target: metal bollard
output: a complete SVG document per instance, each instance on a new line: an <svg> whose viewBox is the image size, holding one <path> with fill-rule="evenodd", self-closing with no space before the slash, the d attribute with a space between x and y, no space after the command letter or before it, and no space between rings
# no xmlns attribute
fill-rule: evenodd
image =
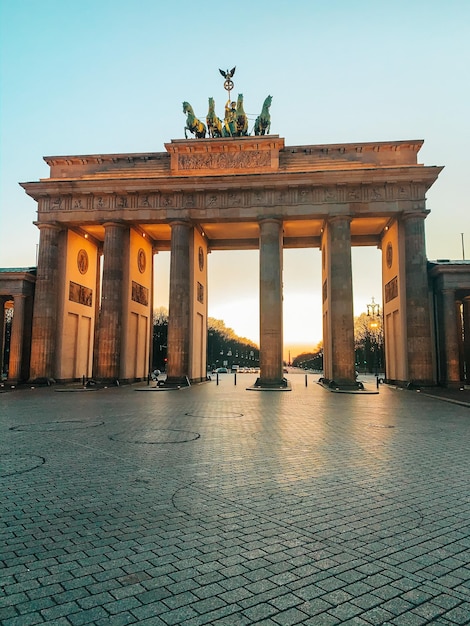
<svg viewBox="0 0 470 626"><path fill-rule="evenodd" d="M234 376L234 384L236 387L237 383L237 374L235 371Z"/></svg>
<svg viewBox="0 0 470 626"><path fill-rule="evenodd" d="M376 377L376 388L379 389L379 378L377 374Z"/></svg>
<svg viewBox="0 0 470 626"><path fill-rule="evenodd" d="M305 374L305 386L307 387L308 384L307 379L307 374Z"/></svg>
<svg viewBox="0 0 470 626"><path fill-rule="evenodd" d="M217 371L216 376L216 384L218 387L219 383L219 374Z"/></svg>

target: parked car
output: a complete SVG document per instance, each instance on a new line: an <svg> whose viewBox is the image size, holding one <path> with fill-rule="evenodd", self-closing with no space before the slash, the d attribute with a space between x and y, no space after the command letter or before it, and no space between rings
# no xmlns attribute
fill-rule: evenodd
<svg viewBox="0 0 470 626"><path fill-rule="evenodd" d="M228 373L228 369L225 367L220 367L216 369L216 373Z"/></svg>

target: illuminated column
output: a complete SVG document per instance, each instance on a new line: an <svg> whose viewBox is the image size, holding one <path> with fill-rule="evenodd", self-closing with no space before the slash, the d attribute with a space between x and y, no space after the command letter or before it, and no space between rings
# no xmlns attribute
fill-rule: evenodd
<svg viewBox="0 0 470 626"><path fill-rule="evenodd" d="M466 296L463 300L463 319L464 337L463 344L465 375L465 379L464 379L467 384L470 384L470 296Z"/></svg>
<svg viewBox="0 0 470 626"><path fill-rule="evenodd" d="M124 265L128 255L128 248L129 244L128 229L125 225L117 223L104 223L105 235L103 253L103 272L101 298L101 307L98 326L98 343L96 359L97 367L96 376L103 380L115 380L120 378L120 371L124 286Z"/></svg>
<svg viewBox="0 0 470 626"><path fill-rule="evenodd" d="M10 345L9 365L8 380L15 381L21 380L23 344L24 321L25 305L25 295L14 295L14 306L11 332Z"/></svg>
<svg viewBox="0 0 470 626"><path fill-rule="evenodd" d="M283 377L283 351L282 270L283 245L282 232L282 221L277 219L265 219L260 222L260 375L255 386L287 386Z"/></svg>
<svg viewBox="0 0 470 626"><path fill-rule="evenodd" d="M34 305L30 371L30 379L42 377L54 378L57 341L57 328L60 260L59 256L60 228L54 225L46 224L39 224L40 238Z"/></svg>
<svg viewBox="0 0 470 626"><path fill-rule="evenodd" d="M331 352L328 356L330 371L329 377L339 385L355 385L355 361L352 274L351 249L350 216L338 216L328 220L327 229L327 244L326 248L328 273L327 287L329 336L328 342Z"/></svg>
<svg viewBox="0 0 470 626"><path fill-rule="evenodd" d="M427 214L423 212L405 214L402 219L404 238L405 262L406 316L408 375L408 381L420 384L434 384L432 352L432 341L429 292L428 284L424 221Z"/></svg>
<svg viewBox="0 0 470 626"><path fill-rule="evenodd" d="M5 304L8 299L6 296L0 296L0 313L1 317L0 322L0 379L3 373L4 354L5 346L5 320L6 322L5 315L6 311L5 310Z"/></svg>
<svg viewBox="0 0 470 626"><path fill-rule="evenodd" d="M445 382L448 385L454 385L460 383L459 349L458 334L458 322L455 298L455 291L450 289L444 289L442 292L442 304L443 318L442 331L444 335L444 344L446 369Z"/></svg>
<svg viewBox="0 0 470 626"><path fill-rule="evenodd" d="M191 297L190 270L190 238L192 226L187 222L174 220L171 224L171 250L170 273L169 308L168 335L168 359L166 384L171 385L187 384L189 375L190 341L190 301Z"/></svg>

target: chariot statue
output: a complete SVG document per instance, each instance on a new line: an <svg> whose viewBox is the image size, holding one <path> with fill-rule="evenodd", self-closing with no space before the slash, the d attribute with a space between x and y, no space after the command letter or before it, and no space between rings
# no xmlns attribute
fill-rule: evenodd
<svg viewBox="0 0 470 626"><path fill-rule="evenodd" d="M236 137L249 136L248 125L248 116L244 110L243 94L239 92L237 101L231 100L231 91L234 87L233 77L235 73L236 65L230 70L218 69L224 80L224 87L228 94L228 98L225 105L224 118L220 120L215 111L215 101L213 97L209 97L208 112L206 116L206 126L201 120L197 118L189 102L183 102L183 111L187 116L186 123L184 130L186 140L189 132L197 138L205 138L207 133L209 138ZM268 95L265 100L261 112L256 118L253 129L254 135L264 135L270 133L271 120L269 111L272 101L272 96Z"/></svg>

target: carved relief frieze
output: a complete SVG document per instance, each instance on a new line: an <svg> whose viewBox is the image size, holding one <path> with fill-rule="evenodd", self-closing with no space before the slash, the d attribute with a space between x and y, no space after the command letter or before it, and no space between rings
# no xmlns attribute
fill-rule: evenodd
<svg viewBox="0 0 470 626"><path fill-rule="evenodd" d="M183 196L183 204L184 208L196 208L197 204L196 194L194 193L185 193Z"/></svg>
<svg viewBox="0 0 470 626"><path fill-rule="evenodd" d="M216 170L239 169L246 169L262 167L270 167L271 163L271 156L269 151L250 150L252 151L235 152L233 153L226 152L195 154L178 154L178 170L201 170L212 169Z"/></svg>
<svg viewBox="0 0 470 626"><path fill-rule="evenodd" d="M385 284L384 288L385 298L385 304L398 297L398 280L396 275L389 282Z"/></svg>
<svg viewBox="0 0 470 626"><path fill-rule="evenodd" d="M282 206L287 204L290 203L289 198L289 194L288 190L283 189L281 190L274 191L273 196L273 204Z"/></svg>
<svg viewBox="0 0 470 626"><path fill-rule="evenodd" d="M369 199L373 201L380 201L384 199L385 195L385 189L382 187L378 186L374 186L370 188L370 192Z"/></svg>
<svg viewBox="0 0 470 626"><path fill-rule="evenodd" d="M154 206L154 197L149 194L141 194L137 196L137 207L142 208L149 208Z"/></svg>
<svg viewBox="0 0 470 626"><path fill-rule="evenodd" d="M399 185L398 185L396 190L397 192L398 199L406 199L410 197L410 186L407 184L401 184Z"/></svg>
<svg viewBox="0 0 470 626"><path fill-rule="evenodd" d="M297 199L298 203L302 204L311 203L312 199L312 189L307 187L302 187L297 190Z"/></svg>
<svg viewBox="0 0 470 626"><path fill-rule="evenodd" d="M51 198L50 205L50 209L53 211L59 211L63 209L64 207L64 200L62 196L56 196L58 197Z"/></svg>
<svg viewBox="0 0 470 626"><path fill-rule="evenodd" d="M206 209L230 207L284 206L333 204L338 203L408 201L413 200L417 205L424 200L425 186L421 183L410 183L406 183L316 185L312 186L294 186L281 189L262 188L242 190L238 189L195 191L177 191L145 193L98 194L63 195L39 198L38 205L38 212L59 212L93 210L102 211L110 210L157 208L166 209Z"/></svg>
<svg viewBox="0 0 470 626"><path fill-rule="evenodd" d="M99 210L101 210L109 208L110 204L110 197L107 195L97 195L99 196L94 196L93 201L93 208Z"/></svg>
<svg viewBox="0 0 470 626"><path fill-rule="evenodd" d="M74 282L70 280L69 285L69 301L75 302L75 303L90 307L92 306L93 295L93 291L92 289Z"/></svg>
<svg viewBox="0 0 470 626"><path fill-rule="evenodd" d="M159 197L160 203L160 207L167 208L171 208L176 206L176 200L173 194L167 193L163 194L161 194L160 199Z"/></svg>
<svg viewBox="0 0 470 626"><path fill-rule="evenodd" d="M360 189L356 187L357 188L349 188L347 194L347 200L350 202L356 202L361 200L361 194Z"/></svg>
<svg viewBox="0 0 470 626"><path fill-rule="evenodd" d="M231 191L229 192L228 192L226 200L227 200L227 206L234 207L238 207L243 205L243 193L241 192L235 191Z"/></svg>
<svg viewBox="0 0 470 626"><path fill-rule="evenodd" d="M127 195L122 194L118 194L120 195L115 196L115 208L121 209L124 208L128 208L129 203L129 199Z"/></svg>
<svg viewBox="0 0 470 626"><path fill-rule="evenodd" d="M256 190L252 192L251 191L250 197L251 195L251 204L259 206L261 205L266 206L267 204L267 195L266 191L262 190Z"/></svg>
<svg viewBox="0 0 470 626"><path fill-rule="evenodd" d="M323 200L326 202L333 202L337 201L337 189L334 187L328 187L324 189L324 196Z"/></svg>
<svg viewBox="0 0 470 626"><path fill-rule="evenodd" d="M140 284L135 281L132 281L131 292L131 297L132 301L136 302L145 306L148 306L149 298L149 292L148 288Z"/></svg>
<svg viewBox="0 0 470 626"><path fill-rule="evenodd" d="M214 208L222 206L222 203L221 198L218 193L214 192L210 192L212 193L207 193L205 196L205 207L208 208Z"/></svg>

